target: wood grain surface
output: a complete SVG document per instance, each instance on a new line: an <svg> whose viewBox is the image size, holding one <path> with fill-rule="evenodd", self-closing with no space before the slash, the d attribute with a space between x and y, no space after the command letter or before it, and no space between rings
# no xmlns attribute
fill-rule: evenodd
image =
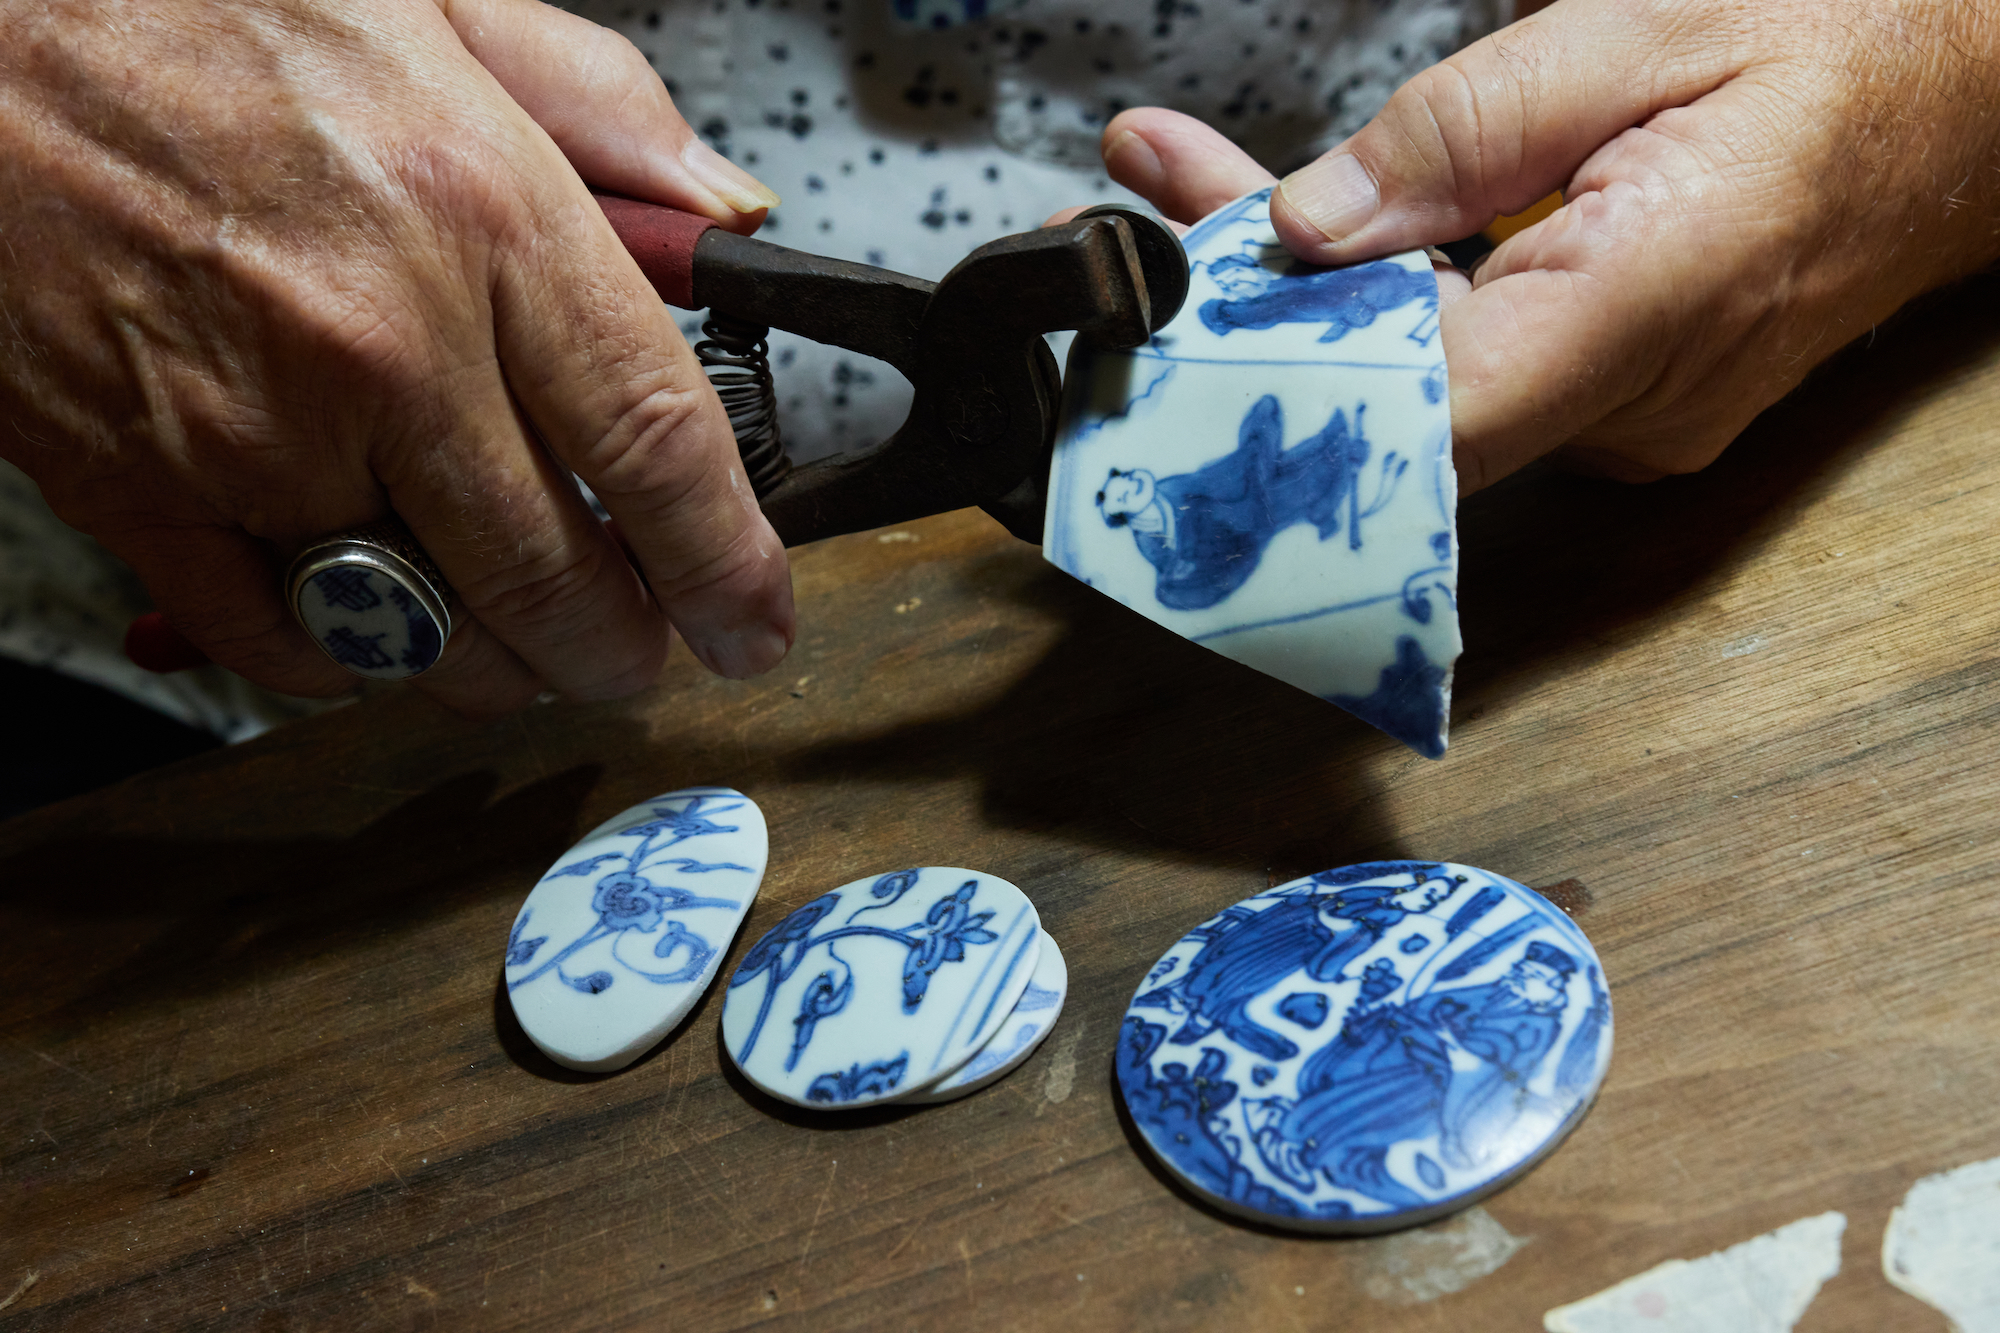
<svg viewBox="0 0 2000 1333"><path fill-rule="evenodd" d="M454 720L412 694L393 694L0 826L0 1329L1149 1329L1538 1330L1544 1313L1672 1257L1693 1258L1826 1209L1847 1215L1842 1267L1798 1325L1802 1333L1944 1330L1944 1318L1886 1284L1878 1255L1887 1214L1919 1176L2000 1154L2000 817L2000 301L1991 278L1958 288L1839 357L1703 475L1632 489L1533 470L1464 505L1463 657L1449 757L1421 760L1326 705L1176 639L1067 579L976 513L836 540L795 554L802 637L786 665L760 681L721 682L679 656L657 689L621 705L549 705L489 726ZM1389 855L1463 860L1558 892L1599 947L1613 988L1618 1046L1601 1101L1567 1145L1472 1219L1360 1242L1303 1238L1223 1220L1171 1186L1139 1146L1110 1081L1118 1017L1151 961L1186 928L1226 904L1303 872ZM856 876L927 861L987 868L1027 888L1072 966L1070 1006L1050 1042L1016 1074L972 1100L921 1110L816 1116L757 1095L718 1052L716 993L635 1068L604 1078L563 1072L524 1041L498 985L506 932L526 890L581 831L640 798L693 783L732 783L757 798L772 826L771 873L726 966L791 907ZM1463 1251L1501 1231L1523 1243L1495 1272L1466 1281Z"/></svg>

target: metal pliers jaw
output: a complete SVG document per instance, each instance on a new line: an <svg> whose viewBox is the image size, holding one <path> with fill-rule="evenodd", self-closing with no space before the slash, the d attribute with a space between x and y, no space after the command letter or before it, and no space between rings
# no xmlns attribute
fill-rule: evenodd
<svg viewBox="0 0 2000 1333"><path fill-rule="evenodd" d="M1135 209L1104 205L1058 225L995 240L974 251L935 284L887 270L808 254L723 231L702 219L629 200L599 196L614 228L667 303L776 328L890 363L910 381L916 391L905 423L887 441L799 466L758 497L764 511L787 546L977 504L1024 541L1040 542L1062 386L1060 373L1042 335L1068 329L1111 349L1141 346L1179 311L1189 287L1187 259L1178 238L1162 220Z"/></svg>

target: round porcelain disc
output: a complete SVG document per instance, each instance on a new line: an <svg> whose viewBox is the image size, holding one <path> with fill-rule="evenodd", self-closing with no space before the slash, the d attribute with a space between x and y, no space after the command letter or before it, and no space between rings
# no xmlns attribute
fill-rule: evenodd
<svg viewBox="0 0 2000 1333"><path fill-rule="evenodd" d="M979 1091L1010 1074L1030 1057L1057 1023L1067 996L1068 976L1064 955L1045 931L1040 936L1039 957L1028 984L1006 1022L982 1050L958 1070L932 1086L897 1099L910 1104L934 1104L958 1099Z"/></svg>
<svg viewBox="0 0 2000 1333"><path fill-rule="evenodd" d="M1472 867L1448 863L1376 862L1323 872L1245 899L1187 933L1151 970L1126 1013L1117 1054L1117 1080L1137 1127L1163 1163L1195 1192L1225 1211L1294 1230L1355 1234L1413 1226L1463 1208L1507 1183L1552 1150L1582 1118L1604 1077L1613 1044L1611 1006L1599 960L1583 933L1555 905L1518 883Z"/></svg>
<svg viewBox="0 0 2000 1333"><path fill-rule="evenodd" d="M855 881L797 908L750 949L731 979L722 1018L722 1040L731 1057L753 1084L784 1101L821 1108L853 1107L888 1100L937 1083L973 1058L1009 1018L1038 962L1040 927L1034 907L1017 887L991 874L954 867L925 867Z"/></svg>
<svg viewBox="0 0 2000 1333"><path fill-rule="evenodd" d="M686 1015L709 986L762 881L768 853L767 827L756 804L732 788L704 787L672 792L633 807L605 822L559 859L528 896L508 938L505 969L509 1000L526 1034L551 1058L571 1068L599 1072L622 1068L655 1044Z"/></svg>

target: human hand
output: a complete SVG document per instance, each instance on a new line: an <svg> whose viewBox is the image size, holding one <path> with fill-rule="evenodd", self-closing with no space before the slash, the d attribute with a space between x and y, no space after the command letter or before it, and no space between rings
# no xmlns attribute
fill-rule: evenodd
<svg viewBox="0 0 2000 1333"><path fill-rule="evenodd" d="M13 352L0 367L0 451L36 478L55 511L133 565L174 627L215 660L282 692L333 695L354 684L295 624L278 588L286 557L310 540L396 512L452 582L469 616L419 687L463 712L505 712L549 688L590 699L632 692L656 677L674 626L711 670L742 677L775 665L794 627L787 561L744 478L728 423L696 359L579 179L754 230L776 196L700 144L638 52L615 34L532 0L134 0L111 22L92 0L0 0L0 302ZM616 537L592 516L568 475L573 469L617 519Z"/></svg>
<svg viewBox="0 0 2000 1333"><path fill-rule="evenodd" d="M1584 469L1635 481L1700 469L1819 362L1920 293L2000 257L1999 5L1993 0L1768 0L1633 4L1626 0L1562 0L1417 76L1358 135L1284 180L1273 196L1272 220L1288 249L1314 263L1346 263L1462 237L1561 188L1564 207L1500 245L1477 269L1464 300L1447 291L1442 319L1460 489L1470 492L1553 450ZM1128 110L1105 129L1105 159L1113 177L1188 221L1272 178L1217 134L1173 112Z"/></svg>

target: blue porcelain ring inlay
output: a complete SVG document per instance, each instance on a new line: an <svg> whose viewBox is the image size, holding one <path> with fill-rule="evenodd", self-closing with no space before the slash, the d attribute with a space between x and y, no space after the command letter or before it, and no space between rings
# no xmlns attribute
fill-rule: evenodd
<svg viewBox="0 0 2000 1333"><path fill-rule="evenodd" d="M297 619L318 647L334 662L355 675L378 680L403 680L422 673L438 661L452 633L451 591L440 572L399 522L386 521L320 541L298 554L287 576L287 593Z"/></svg>
<svg viewBox="0 0 2000 1333"><path fill-rule="evenodd" d="M1462 1209L1514 1179L1556 1146L1582 1118L1605 1076L1613 1041L1610 999L1599 960L1584 934L1555 906L1520 883L1452 862L1375 862L1328 871L1282 885L1229 907L1183 936L1151 970L1126 1011L1115 1061L1120 1090L1142 1136L1177 1178L1224 1211L1290 1229L1357 1235L1412 1226Z"/></svg>

